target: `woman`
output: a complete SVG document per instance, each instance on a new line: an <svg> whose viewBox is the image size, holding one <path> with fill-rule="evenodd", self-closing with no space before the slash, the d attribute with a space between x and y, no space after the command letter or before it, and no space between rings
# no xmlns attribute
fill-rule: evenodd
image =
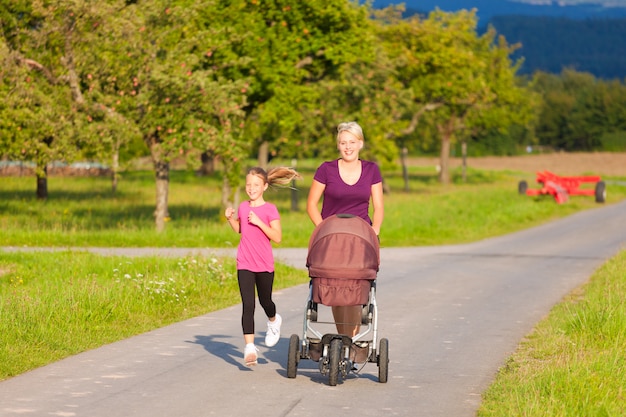
<svg viewBox="0 0 626 417"><path fill-rule="evenodd" d="M378 166L373 162L359 159L359 153L364 145L364 138L361 126L355 122L345 122L339 124L337 128L337 145L340 155L339 159L324 162L317 168L310 190L307 201L307 212L315 227L327 217L337 214L349 214L361 217L371 225L377 235L379 235L384 215L382 175ZM361 306L333 306L332 310L338 333L354 337L358 332L361 320ZM369 205L371 199L373 207L373 219L369 215ZM323 195L323 200L321 213L318 207L319 200Z"/></svg>

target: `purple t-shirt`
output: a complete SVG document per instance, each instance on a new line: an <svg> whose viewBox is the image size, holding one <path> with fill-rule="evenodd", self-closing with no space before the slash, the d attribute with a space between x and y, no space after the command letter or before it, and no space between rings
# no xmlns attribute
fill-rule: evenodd
<svg viewBox="0 0 626 417"><path fill-rule="evenodd" d="M336 214L351 214L362 218L370 224L372 224L369 214L369 203L371 196L371 189L372 185L382 182L382 176L379 167L374 163L369 161L361 160L362 168L362 172L358 181L353 185L347 185L339 175L338 160L323 162L318 168L314 176L315 180L325 185L321 215L323 219Z"/></svg>
<svg viewBox="0 0 626 417"><path fill-rule="evenodd" d="M250 211L254 211L259 218L266 224L269 225L271 221L280 219L278 211L275 205L267 202L260 206L256 207L250 207L250 201L243 201L238 208L238 217L240 221L240 230L241 236L237 252L237 269L242 269L249 270L253 272L274 272L274 260L271 241L259 227L248 222L248 216Z"/></svg>

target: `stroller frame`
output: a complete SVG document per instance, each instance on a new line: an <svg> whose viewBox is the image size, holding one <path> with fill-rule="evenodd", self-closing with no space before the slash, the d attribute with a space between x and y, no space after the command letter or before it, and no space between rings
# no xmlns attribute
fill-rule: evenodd
<svg viewBox="0 0 626 417"><path fill-rule="evenodd" d="M315 301L314 278L312 275L303 319L302 335L292 334L289 341L287 368L287 378L296 378L299 361L305 359L319 362L319 369L323 376L328 375L330 386L336 386L340 378L345 379L350 372L360 372L367 363L376 363L378 367L378 374L379 382L386 383L388 379L389 343L386 338L378 339L378 307L376 299L376 279L369 280L369 291L366 304L361 304L361 321L358 333L352 337L344 334L332 333L323 333L317 325L333 325L340 324L333 321L318 321L318 313L319 305L327 305ZM362 219L352 216L338 215L339 218L355 218L366 224ZM363 363L359 368L356 363ZM316 236L314 231L312 239Z"/></svg>

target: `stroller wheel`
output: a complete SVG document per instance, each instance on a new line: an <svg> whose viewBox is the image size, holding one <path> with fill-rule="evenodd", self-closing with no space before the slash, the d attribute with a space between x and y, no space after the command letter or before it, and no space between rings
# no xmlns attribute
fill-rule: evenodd
<svg viewBox="0 0 626 417"><path fill-rule="evenodd" d="M307 315L310 321L313 322L317 322L318 314L318 304L312 301L309 301Z"/></svg>
<svg viewBox="0 0 626 417"><path fill-rule="evenodd" d="M382 338L379 345L378 361L379 373L379 382L386 383L388 379L388 374L389 352L388 339Z"/></svg>
<svg viewBox="0 0 626 417"><path fill-rule="evenodd" d="M374 313L374 307L371 303L367 305L363 305L362 307L361 314L361 321L362 325L367 325L372 322L373 317Z"/></svg>
<svg viewBox="0 0 626 417"><path fill-rule="evenodd" d="M297 366L299 361L300 353L300 343L299 336L293 333L290 338L289 345L288 353L287 370L287 378L295 378L297 374Z"/></svg>
<svg viewBox="0 0 626 417"><path fill-rule="evenodd" d="M342 339L333 339L330 344L329 355L329 386L336 386L338 381L339 373L340 369L339 364L341 359L342 347Z"/></svg>
<svg viewBox="0 0 626 417"><path fill-rule="evenodd" d="M361 309L361 324L366 325L368 324L368 321L369 309L367 305L363 305Z"/></svg>

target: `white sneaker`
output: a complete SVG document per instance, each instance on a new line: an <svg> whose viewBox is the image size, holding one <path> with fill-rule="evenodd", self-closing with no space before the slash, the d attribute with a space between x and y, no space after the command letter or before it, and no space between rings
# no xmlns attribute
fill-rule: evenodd
<svg viewBox="0 0 626 417"><path fill-rule="evenodd" d="M276 345L280 339L280 328L282 323L282 319L280 315L276 314L274 322L268 320L267 325L267 330L266 334L265 341L266 346L271 347Z"/></svg>
<svg viewBox="0 0 626 417"><path fill-rule="evenodd" d="M244 359L246 366L252 366L257 365L258 353L257 355L258 350L254 344L252 343L247 343L244 349Z"/></svg>

